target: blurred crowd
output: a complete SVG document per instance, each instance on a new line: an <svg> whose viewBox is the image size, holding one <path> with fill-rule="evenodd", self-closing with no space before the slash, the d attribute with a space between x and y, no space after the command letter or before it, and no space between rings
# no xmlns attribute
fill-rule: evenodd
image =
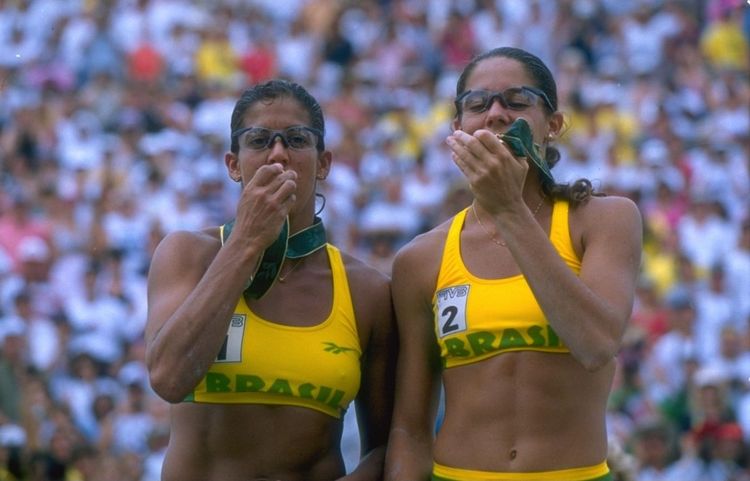
<svg viewBox="0 0 750 481"><path fill-rule="evenodd" d="M229 119L235 101L246 86L277 76L299 81L321 101L326 119L326 144L334 153L333 169L322 187L321 213L333 242L388 273L394 252L405 242L469 204L471 196L443 142L450 129L456 76L473 55L500 45L520 46L540 56L556 75L566 129L558 144L563 158L553 172L558 183L588 177L598 190L633 198L644 217L644 260L633 315L620 356L607 419L615 469L623 479L697 481L750 480L750 8L745 0L231 0L0 0L0 481L157 481L168 434L168 406L150 391L144 364L145 287L151 253L167 232L222 224L231 218L239 187L228 178L222 161L229 144Z"/></svg>

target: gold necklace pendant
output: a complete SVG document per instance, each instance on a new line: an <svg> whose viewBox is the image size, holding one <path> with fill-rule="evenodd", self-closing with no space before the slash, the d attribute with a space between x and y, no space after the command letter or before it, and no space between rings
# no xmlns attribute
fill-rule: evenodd
<svg viewBox="0 0 750 481"><path fill-rule="evenodd" d="M471 203L472 211L477 221L480 226L494 243L502 247L507 247L507 244L497 239L494 233L491 232L485 227L477 213L474 202Z"/></svg>
<svg viewBox="0 0 750 481"><path fill-rule="evenodd" d="M297 262L293 264L291 268L284 274L283 275L280 273L277 279L279 282L284 283L292 272L301 264L304 262L305 257L301 257ZM286 257L285 262L290 260L291 259L287 258Z"/></svg>

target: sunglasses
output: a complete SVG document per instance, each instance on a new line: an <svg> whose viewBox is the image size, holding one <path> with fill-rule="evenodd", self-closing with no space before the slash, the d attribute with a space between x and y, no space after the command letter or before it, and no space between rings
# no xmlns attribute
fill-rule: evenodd
<svg viewBox="0 0 750 481"><path fill-rule="evenodd" d="M540 98L543 99L548 108L554 112L555 110L547 95L542 91L536 88L527 86L511 87L501 92L485 90L467 90L457 97L455 101L456 109L460 112L482 113L488 110L496 99L500 101L501 105L505 108L516 111L523 111L538 104Z"/></svg>
<svg viewBox="0 0 750 481"><path fill-rule="evenodd" d="M281 139L282 144L287 148L298 151L304 151L316 148L323 150L321 140L323 135L321 131L307 126L294 126L281 130L273 130L260 127L249 127L240 129L232 133L232 138L237 140L240 145L250 150L256 151L260 151L271 148L275 142L277 137Z"/></svg>

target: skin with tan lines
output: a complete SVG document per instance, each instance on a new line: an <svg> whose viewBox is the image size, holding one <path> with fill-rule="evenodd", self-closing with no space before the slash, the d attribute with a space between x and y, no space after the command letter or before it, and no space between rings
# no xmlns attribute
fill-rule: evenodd
<svg viewBox="0 0 750 481"><path fill-rule="evenodd" d="M259 300L242 293L246 282L266 247L276 239L288 215L292 234L314 224L316 183L328 174L332 154L319 146L305 150L293 149L291 139L275 136L267 146L254 147L246 139L235 142L224 158L229 176L241 183L234 228L223 246L218 228L169 234L156 250L149 275L147 341L147 363L153 388L171 405L171 435L162 474L164 481L241 481L264 479L285 481L382 480L382 468L392 408L395 332L388 279L360 261L342 253L362 355L359 360L360 388L354 399L360 430L362 458L357 468L346 477L340 446L344 420L305 406L287 404L182 402L208 374L219 354L241 295L252 313L276 331L294 331L296 337L315 332L327 318L343 323L333 309L334 278L327 248L322 248L301 259L285 260L280 272L285 282L276 282ZM233 133L251 125L282 132L292 126L313 126L315 119L311 105L300 100L300 95L318 105L301 87L282 81L271 81L259 95L258 85L247 91L238 102L232 122ZM319 131L324 130L319 109Z"/></svg>
<svg viewBox="0 0 750 481"><path fill-rule="evenodd" d="M524 52L517 49L496 49L469 65L457 90L457 97L465 91L511 92L509 88L527 86L543 91L553 101L530 95L534 102L512 108L509 100L495 95L484 108L479 103L456 113L453 134L446 139L454 162L467 179L475 199L460 228L460 256L474 283L497 278L497 302L512 302L503 295L503 283L523 275L543 315L570 352L545 352L526 349L498 353L475 362L442 369L436 334L436 287L451 220L414 239L397 254L393 268L392 289L400 338L395 411L386 460L386 481L423 481L432 479L433 462L458 470L521 474L545 471L557 471L601 465L606 458L605 408L615 369L615 358L632 307L641 249L641 219L635 204L626 198L588 195L580 202L571 201L568 222L572 248L581 265L578 275L565 263L549 239L554 201L570 197L570 191L553 188L527 159L514 157L499 137L518 116L527 119L544 159L550 139L560 135L564 117L557 109L556 95L524 61L512 56ZM445 416L438 433L433 434L441 381L445 391Z"/></svg>

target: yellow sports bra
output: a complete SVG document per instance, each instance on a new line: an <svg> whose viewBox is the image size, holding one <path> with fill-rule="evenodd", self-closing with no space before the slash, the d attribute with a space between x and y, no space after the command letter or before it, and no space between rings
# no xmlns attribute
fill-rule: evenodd
<svg viewBox="0 0 750 481"><path fill-rule="evenodd" d="M347 278L340 252L336 247L326 244L333 280L333 305L329 317L318 325L307 327L296 327L277 324L260 318L251 311L243 297L239 299L229 326L226 339L214 363L186 402L211 403L290 405L310 408L340 419L350 403L356 396L360 386L360 367L361 347Z"/></svg>
<svg viewBox="0 0 750 481"><path fill-rule="evenodd" d="M528 350L558 353L569 352L547 321L523 275L500 279L481 279L471 274L463 262L460 251L460 235L468 209L464 209L454 217L447 236L433 301L434 325L444 367L448 368L473 363L505 352ZM564 261L577 275L580 271L580 262L573 248L568 227L569 203L559 200L554 203L550 235L551 242Z"/></svg>

